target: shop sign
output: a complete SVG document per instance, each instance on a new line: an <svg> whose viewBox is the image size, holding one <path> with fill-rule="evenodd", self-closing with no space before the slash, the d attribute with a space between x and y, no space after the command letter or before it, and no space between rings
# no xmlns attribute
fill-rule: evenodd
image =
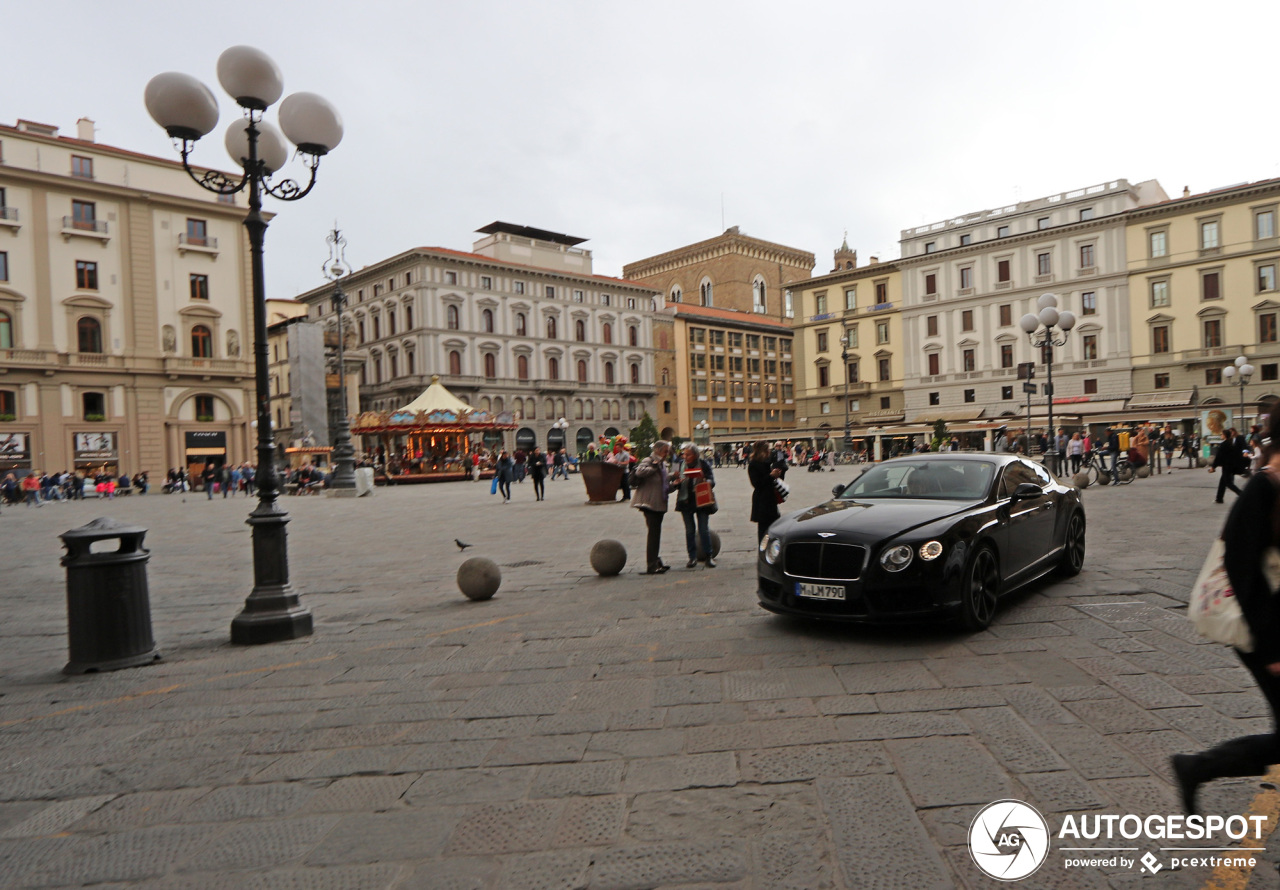
<svg viewBox="0 0 1280 890"><path fill-rule="evenodd" d="M116 432L73 432L74 442L74 452L76 460L114 460L118 458L117 437Z"/></svg>

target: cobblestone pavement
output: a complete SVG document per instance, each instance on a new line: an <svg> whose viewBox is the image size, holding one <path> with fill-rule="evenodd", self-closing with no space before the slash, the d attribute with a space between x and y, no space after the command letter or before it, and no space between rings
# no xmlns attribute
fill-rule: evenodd
<svg viewBox="0 0 1280 890"><path fill-rule="evenodd" d="M228 625L252 585L246 500L185 495L6 509L0 519L0 886L407 888L990 888L967 854L967 828L980 806L1010 796L1033 803L1055 827L1066 813L1178 813L1166 758L1266 726L1265 705L1227 650L1196 638L1181 606L1226 508L1212 503L1215 477L1187 470L1085 494L1090 526L1086 571L1071 581L1045 581L1007 603L991 630L973 635L938 626L886 630L823 626L771 616L754 605L754 539L744 472L719 472L721 509L712 522L725 541L718 568L685 570L679 516L667 517L663 556L677 567L663 577L642 576L643 522L626 506L585 507L581 481L549 483L547 501L536 504L528 482L503 506L483 482L381 490L371 499L288 498L292 578L316 616L315 636L295 642L232 648ZM103 514L149 526L151 604L161 663L112 673L64 678L66 616L58 534ZM1067 870L1056 848L1027 887L1199 887L1213 876L1209 868ZM471 604L456 591L457 537L504 566L503 587L492 601ZM1280 794L1244 779L1216 783L1201 795L1206 813L1277 812ZM601 580L586 567L589 545L603 537L621 539L632 558L623 576ZM822 499L840 473L789 473L796 508ZM1217 874L1218 886L1274 887L1276 855L1267 852L1252 873ZM1161 842L1136 840L1135 858Z"/></svg>

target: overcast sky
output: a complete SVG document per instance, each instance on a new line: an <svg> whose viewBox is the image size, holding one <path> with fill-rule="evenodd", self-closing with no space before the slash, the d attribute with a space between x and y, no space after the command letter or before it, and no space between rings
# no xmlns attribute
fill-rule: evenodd
<svg viewBox="0 0 1280 890"><path fill-rule="evenodd" d="M72 136L81 115L97 121L99 142L171 157L169 140L147 115L141 98L148 78L165 70L185 71L206 82L222 104L221 125L196 149L195 162L227 169L220 133L237 113L214 76L218 53L237 42L257 46L275 58L285 74L285 93L306 89L327 96L344 115L346 139L322 164L316 191L298 203L267 202L277 216L267 235L268 297L290 297L320 284L326 233L336 220L349 241L347 257L357 268L417 245L470 250L475 229L497 219L587 237L597 274L620 276L623 264L740 227L748 234L814 252L822 274L845 233L861 257L896 258L902 228L1115 179L1158 179L1171 196L1280 175L1273 48L1280 5L1272 2L877 2L506 2L335 2L15 2L4 4L6 84L0 95L0 122L35 119Z"/></svg>

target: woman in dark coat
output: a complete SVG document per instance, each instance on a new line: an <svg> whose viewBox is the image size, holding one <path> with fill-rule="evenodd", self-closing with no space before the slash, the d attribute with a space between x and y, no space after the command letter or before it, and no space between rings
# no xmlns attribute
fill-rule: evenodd
<svg viewBox="0 0 1280 890"><path fill-rule="evenodd" d="M1269 766L1280 762L1280 600L1264 572L1263 561L1268 548L1280 545L1280 526L1277 522L1277 503L1280 486L1280 442L1265 438L1263 471L1253 475L1231 509L1221 535L1225 549L1222 562L1254 642L1253 652L1236 651L1239 658L1256 681L1271 710L1273 732L1236 738L1198 754L1173 756L1172 765L1187 814L1194 812L1198 785L1217 778L1264 775ZM1270 412L1268 428L1270 437L1280 435L1280 402Z"/></svg>
<svg viewBox="0 0 1280 890"><path fill-rule="evenodd" d="M713 561L709 525L709 517L715 509L715 505L700 508L696 505L695 488L698 483L705 481L715 485L713 472L709 463L700 457L697 447L692 444L685 444L682 451L683 459L678 466L679 470L676 509L683 516L686 532L686 544L689 557L687 567L692 569L697 565L699 548L704 556L704 563L707 568L714 568L717 564Z"/></svg>
<svg viewBox="0 0 1280 890"><path fill-rule="evenodd" d="M515 465L510 453L503 449L496 464L495 469L499 492L503 497L504 504L510 501L511 493L511 484L514 479Z"/></svg>
<svg viewBox="0 0 1280 890"><path fill-rule="evenodd" d="M536 500L541 501L545 496L545 478L547 474L547 458L536 445L527 459L527 471L533 482Z"/></svg>
<svg viewBox="0 0 1280 890"><path fill-rule="evenodd" d="M780 517L775 482L781 475L781 471L775 464L769 444L762 440L755 443L748 465L748 476L752 486L751 513L749 520L757 524L757 543L763 538L769 526Z"/></svg>

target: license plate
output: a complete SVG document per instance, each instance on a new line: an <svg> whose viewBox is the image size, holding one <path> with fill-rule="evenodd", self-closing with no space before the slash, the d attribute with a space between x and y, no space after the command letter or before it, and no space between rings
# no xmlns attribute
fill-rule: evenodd
<svg viewBox="0 0 1280 890"><path fill-rule="evenodd" d="M846 600L846 593L843 585L824 585L796 582L796 596L801 597L826 600Z"/></svg>

